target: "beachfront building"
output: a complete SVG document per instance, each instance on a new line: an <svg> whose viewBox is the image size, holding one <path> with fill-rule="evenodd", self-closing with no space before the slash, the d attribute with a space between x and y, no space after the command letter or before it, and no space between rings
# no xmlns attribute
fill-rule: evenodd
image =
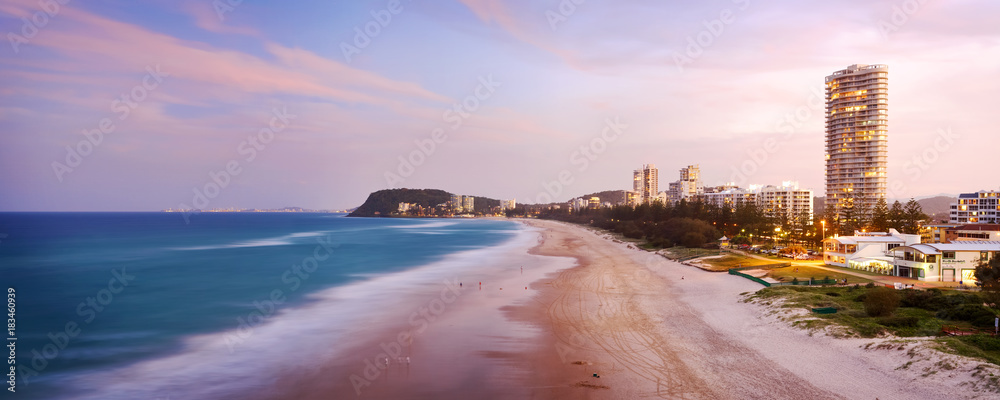
<svg viewBox="0 0 1000 400"><path fill-rule="evenodd" d="M463 196L463 211L466 213L473 213L475 212L474 203L474 196Z"/></svg>
<svg viewBox="0 0 1000 400"><path fill-rule="evenodd" d="M736 187L723 189L717 188L711 191L707 191L698 197L705 203L714 205L721 208L729 208L732 212L741 204L745 204L749 203L756 204L756 193L752 191Z"/></svg>
<svg viewBox="0 0 1000 400"><path fill-rule="evenodd" d="M961 282L965 284L975 284L974 274L976 266L995 257L1000 257L1000 241L964 241L951 243L934 243L916 244L897 247L892 250L893 256L893 275L918 279L926 281Z"/></svg>
<svg viewBox="0 0 1000 400"><path fill-rule="evenodd" d="M629 206L635 207L641 204L640 199L639 192L632 190L628 191L624 191L624 200L623 204Z"/></svg>
<svg viewBox="0 0 1000 400"><path fill-rule="evenodd" d="M459 213L462 211L463 205L463 196L458 194L451 194L450 207L454 213Z"/></svg>
<svg viewBox="0 0 1000 400"><path fill-rule="evenodd" d="M569 201L569 208L574 212L578 212L582 209L587 208L589 203L587 199L579 198L575 198Z"/></svg>
<svg viewBox="0 0 1000 400"><path fill-rule="evenodd" d="M880 232L857 232L852 236L837 236L823 241L824 257L825 263L830 265L861 270L889 275L893 274L893 259L891 250L897 247L914 245L920 243L920 235L902 234L891 228L888 233Z"/></svg>
<svg viewBox="0 0 1000 400"><path fill-rule="evenodd" d="M826 131L825 171L826 179L826 210L832 210L841 222L845 218L844 209L853 207L858 202L867 203L868 209L872 209L878 200L886 198L888 149L887 135L888 131L888 66L854 64L825 78L826 89L825 93L826 109L825 115Z"/></svg>
<svg viewBox="0 0 1000 400"><path fill-rule="evenodd" d="M666 195L667 200L674 203L680 202L682 200L693 201L696 196L702 194L703 189L700 177L700 167L697 165L690 165L680 170L679 180L670 183Z"/></svg>
<svg viewBox="0 0 1000 400"><path fill-rule="evenodd" d="M633 190L636 194L636 204L648 203L652 202L658 193L658 170L654 164L644 164L641 169L634 170L633 175Z"/></svg>
<svg viewBox="0 0 1000 400"><path fill-rule="evenodd" d="M413 204L409 203L401 202L398 205L398 212L401 213L405 213L409 211L413 205Z"/></svg>
<svg viewBox="0 0 1000 400"><path fill-rule="evenodd" d="M501 207L501 211L515 209L516 207L516 199L512 199L508 200L501 200L500 207Z"/></svg>
<svg viewBox="0 0 1000 400"><path fill-rule="evenodd" d="M1000 241L1000 225L996 224L971 224L969 225L962 225L948 230L946 234L949 243L968 241Z"/></svg>
<svg viewBox="0 0 1000 400"><path fill-rule="evenodd" d="M805 189L800 189L797 182L785 181L779 186L750 187L756 193L755 198L757 204L768 216L777 220L787 219L801 226L811 225L813 220L813 191Z"/></svg>
<svg viewBox="0 0 1000 400"><path fill-rule="evenodd" d="M948 237L948 231L953 230L962 226L957 224L930 224L920 226L921 243L947 243L951 241Z"/></svg>
<svg viewBox="0 0 1000 400"><path fill-rule="evenodd" d="M726 185L710 189L697 196L702 202L720 207L727 207L734 212L739 204L754 204L766 213L769 217L777 219L786 219L802 226L811 224L813 219L813 191L805 189L800 189L797 182L785 181L780 186L766 185L751 185L749 189L742 189L732 185Z"/></svg>
<svg viewBox="0 0 1000 400"><path fill-rule="evenodd" d="M1000 213L1000 192L994 191L982 191L974 193L968 193L960 194L956 203L951 204L950 211L950 223L957 224L995 224L1000 223L997 218Z"/></svg>
<svg viewBox="0 0 1000 400"><path fill-rule="evenodd" d="M591 197L588 202L587 204L590 209L597 209L601 207L601 201L599 197Z"/></svg>

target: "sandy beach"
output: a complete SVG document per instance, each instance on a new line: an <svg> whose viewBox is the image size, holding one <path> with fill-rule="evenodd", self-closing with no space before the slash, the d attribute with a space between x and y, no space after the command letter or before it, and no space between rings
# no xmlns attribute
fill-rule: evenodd
<svg viewBox="0 0 1000 400"><path fill-rule="evenodd" d="M373 319L372 325L359 330L359 342L343 355L322 361L321 365L279 375L272 390L260 394L260 398L402 398L453 399L533 398L538 399L735 398L788 399L847 398L851 399L988 398L997 393L983 392L979 370L997 373L996 368L977 361L941 354L920 343L902 343L879 339L840 339L791 327L768 307L742 301L742 293L760 290L760 284L727 274L706 272L618 242L586 228L556 222L525 220L538 237L537 243L521 244L528 254L509 254L483 261L483 270L474 276L459 277L464 283L462 294L419 333L403 316L435 296L440 287L409 298L425 299L402 307L401 317ZM379 362L396 351L392 343L404 343L387 368ZM929 374L944 362L955 368ZM404 331L412 334L406 341L394 340Z"/></svg>

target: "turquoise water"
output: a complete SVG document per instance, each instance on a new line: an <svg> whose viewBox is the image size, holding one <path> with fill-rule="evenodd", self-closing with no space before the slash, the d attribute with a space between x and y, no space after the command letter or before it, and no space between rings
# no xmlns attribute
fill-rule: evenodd
<svg viewBox="0 0 1000 400"><path fill-rule="evenodd" d="M261 213L209 213L193 215L189 224L174 213L0 213L0 252L0 285L16 289L18 392L19 398L130 398L153 395L162 398L187 398L194 392L208 398L238 397L235 393L267 382L268 369L310 355L309 341L321 336L328 341L353 334L344 326L377 310L379 292L397 290L409 272L462 251L500 245L520 231L516 223L503 221L415 219L362 219L333 214ZM302 311L325 301L336 306L323 308L321 319Z"/></svg>

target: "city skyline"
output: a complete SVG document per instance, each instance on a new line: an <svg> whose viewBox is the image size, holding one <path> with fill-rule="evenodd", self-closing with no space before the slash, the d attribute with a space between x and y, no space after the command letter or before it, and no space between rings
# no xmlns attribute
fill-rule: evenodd
<svg viewBox="0 0 1000 400"><path fill-rule="evenodd" d="M70 3L44 7L36 0L10 0L0 7L0 30L7 39L0 50L0 70L5 78L0 103L0 211L149 211L170 208L275 208L344 209L359 206L370 192L394 187L431 188L528 203L549 199L556 202L604 190L628 190L623 181L638 164L653 164L667 172L698 164L704 186L795 181L818 194L824 192L824 77L855 63L884 64L892 68L891 115L887 178L891 199L996 190L999 184L988 170L961 168L965 159L1000 144L989 119L998 105L995 72L1000 66L1000 28L990 20L1000 9L996 2L947 3L904 1L827 3L724 1L690 4L632 1L596 3L467 0L433 3L373 1L344 4L310 1L295 5L248 3L217 9L212 2Z"/></svg>

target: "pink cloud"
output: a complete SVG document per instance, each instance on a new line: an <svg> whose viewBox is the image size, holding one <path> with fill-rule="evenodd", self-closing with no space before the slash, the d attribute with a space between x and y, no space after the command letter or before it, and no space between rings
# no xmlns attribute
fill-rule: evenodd
<svg viewBox="0 0 1000 400"><path fill-rule="evenodd" d="M113 20L65 5L56 16L76 25L73 29L66 29L64 24L50 26L31 40L31 45L53 50L65 58L58 63L42 60L24 63L37 69L62 71L75 74L100 73L130 73L141 76L147 68L157 66L173 80L182 80L209 87L221 87L238 93L287 94L318 97L336 101L398 107L400 97L421 101L445 102L447 98L429 91L414 83L397 81L320 57L304 50L286 48L272 43L265 44L268 50L279 58L275 62L237 51L215 48L204 43L179 39L134 25ZM4 11L15 14L30 12L33 3L21 1L18 8L7 6Z"/></svg>
<svg viewBox="0 0 1000 400"><path fill-rule="evenodd" d="M257 37L261 36L257 30L249 27L234 26L231 21L225 23L219 16L213 5L213 2L201 1L190 1L182 4L181 9L187 13L194 19L196 26L206 31L223 34L236 34Z"/></svg>

